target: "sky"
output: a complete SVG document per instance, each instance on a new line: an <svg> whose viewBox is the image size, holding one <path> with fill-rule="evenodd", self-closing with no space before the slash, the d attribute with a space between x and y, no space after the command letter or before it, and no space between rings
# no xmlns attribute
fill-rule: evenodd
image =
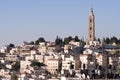
<svg viewBox="0 0 120 80"><path fill-rule="evenodd" d="M73 37L77 35L79 38L83 38L83 36L85 40L87 39L88 31L88 15L90 11L91 6L92 7L94 12L95 18L95 34L96 38L110 37L115 36L119 38L120 38L120 12L120 0L0 0L0 46L2 46L12 43L17 45L22 44L23 41L32 41L36 40L40 37L44 37L46 41L53 41L55 40L57 35L62 38L66 37L71 36Z"/></svg>

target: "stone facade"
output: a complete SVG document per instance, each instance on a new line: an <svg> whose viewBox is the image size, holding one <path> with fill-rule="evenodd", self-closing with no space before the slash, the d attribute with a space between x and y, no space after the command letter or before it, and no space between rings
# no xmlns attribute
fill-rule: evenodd
<svg viewBox="0 0 120 80"><path fill-rule="evenodd" d="M95 38L95 24L94 15L92 7L91 10L89 14L88 25L89 26L88 29L88 41L91 42L92 41L93 42Z"/></svg>

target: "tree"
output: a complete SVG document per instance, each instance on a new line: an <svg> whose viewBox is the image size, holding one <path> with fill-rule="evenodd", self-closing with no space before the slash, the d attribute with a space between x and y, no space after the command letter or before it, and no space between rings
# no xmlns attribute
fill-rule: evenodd
<svg viewBox="0 0 120 80"><path fill-rule="evenodd" d="M11 77L11 80L18 80L18 77L14 72Z"/></svg>
<svg viewBox="0 0 120 80"><path fill-rule="evenodd" d="M101 42L100 38L99 37L97 41Z"/></svg>
<svg viewBox="0 0 120 80"><path fill-rule="evenodd" d="M32 41L28 44L30 45L34 45L34 41Z"/></svg>
<svg viewBox="0 0 120 80"><path fill-rule="evenodd" d="M38 42L45 42L45 39L42 37L41 36L38 40L40 41Z"/></svg>
<svg viewBox="0 0 120 80"><path fill-rule="evenodd" d="M104 39L103 37L102 42L105 42L105 38Z"/></svg>
<svg viewBox="0 0 120 80"><path fill-rule="evenodd" d="M64 45L65 45L69 43L69 39L68 38L64 38Z"/></svg>
<svg viewBox="0 0 120 80"><path fill-rule="evenodd" d="M4 69L5 68L5 64L1 63L0 64L0 69Z"/></svg>
<svg viewBox="0 0 120 80"><path fill-rule="evenodd" d="M113 43L118 43L118 39L117 38L113 36L114 37L112 37L110 42Z"/></svg>
<svg viewBox="0 0 120 80"><path fill-rule="evenodd" d="M32 67L36 66L39 67L44 66L46 65L35 60L33 60L31 64L31 66L34 66Z"/></svg>
<svg viewBox="0 0 120 80"><path fill-rule="evenodd" d="M56 45L59 45L59 39L57 35L55 42Z"/></svg>
<svg viewBox="0 0 120 80"><path fill-rule="evenodd" d="M79 42L80 41L78 37L79 36L75 36L74 40L77 42Z"/></svg>
<svg viewBox="0 0 120 80"><path fill-rule="evenodd" d="M45 42L45 39L42 37L39 38L39 39L34 42L36 43L34 44L39 45L39 42Z"/></svg>
<svg viewBox="0 0 120 80"><path fill-rule="evenodd" d="M14 44L10 43L8 46L8 47L13 48L15 47Z"/></svg>
<svg viewBox="0 0 120 80"><path fill-rule="evenodd" d="M12 66L13 71L19 71L20 69L20 62L17 62L13 65Z"/></svg>
<svg viewBox="0 0 120 80"><path fill-rule="evenodd" d="M39 40L36 40L35 43L37 45L39 45Z"/></svg>
<svg viewBox="0 0 120 80"><path fill-rule="evenodd" d="M62 39L57 36L55 42L56 45L58 45L62 46L63 42Z"/></svg>
<svg viewBox="0 0 120 80"><path fill-rule="evenodd" d="M119 68L116 70L117 74L120 74L120 68Z"/></svg>
<svg viewBox="0 0 120 80"><path fill-rule="evenodd" d="M105 39L105 43L110 44L110 39L108 37Z"/></svg>
<svg viewBox="0 0 120 80"><path fill-rule="evenodd" d="M70 44L69 43L72 39L72 37L70 36L65 38L64 39L64 45L66 44Z"/></svg>
<svg viewBox="0 0 120 80"><path fill-rule="evenodd" d="M108 38L103 38L104 42L108 44L116 43L117 44L120 42L118 38L117 40L117 37L114 36L110 38L106 37Z"/></svg>

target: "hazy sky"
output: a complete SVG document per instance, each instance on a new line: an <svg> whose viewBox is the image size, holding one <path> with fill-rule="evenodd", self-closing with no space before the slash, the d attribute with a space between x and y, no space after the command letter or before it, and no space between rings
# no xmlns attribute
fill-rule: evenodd
<svg viewBox="0 0 120 80"><path fill-rule="evenodd" d="M35 40L40 37L44 37L46 40L50 41L54 41L57 35L62 38L66 37L70 35L74 37L76 35L80 38L85 37L83 38L87 38L88 24L88 15L91 7L93 7L94 12L95 16L95 25L96 35L97 39L99 36L100 38L108 36L108 37L113 36L118 36L116 37L120 38L120 0L0 0L0 46L2 46L10 43L19 44L23 42L24 41L30 41Z"/></svg>

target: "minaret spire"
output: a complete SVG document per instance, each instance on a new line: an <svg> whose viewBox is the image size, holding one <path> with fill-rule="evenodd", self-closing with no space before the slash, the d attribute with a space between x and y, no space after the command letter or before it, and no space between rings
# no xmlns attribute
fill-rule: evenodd
<svg viewBox="0 0 120 80"><path fill-rule="evenodd" d="M91 8L90 11L88 19L88 41L91 42L92 40L92 43L95 39L95 22L94 17L93 8Z"/></svg>
<svg viewBox="0 0 120 80"><path fill-rule="evenodd" d="M90 9L90 14L88 15L94 15L93 10L93 8Z"/></svg>

